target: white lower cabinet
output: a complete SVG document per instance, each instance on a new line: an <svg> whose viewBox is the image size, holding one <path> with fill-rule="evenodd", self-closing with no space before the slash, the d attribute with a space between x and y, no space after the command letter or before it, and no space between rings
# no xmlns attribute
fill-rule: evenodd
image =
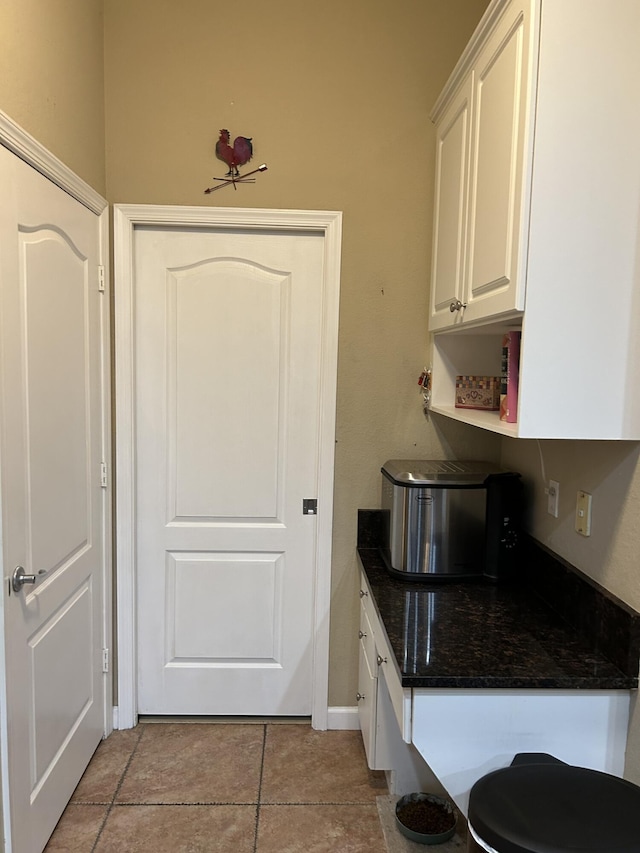
<svg viewBox="0 0 640 853"><path fill-rule="evenodd" d="M359 669L357 700L360 726L369 769L385 771L390 793L399 795L423 790L441 794L444 790L411 741L412 690L403 687L397 665L391 654L385 631L377 615L365 576L361 573L361 585Z"/></svg>
<svg viewBox="0 0 640 853"><path fill-rule="evenodd" d="M470 790L487 773L509 766L514 756L522 752L547 753L569 764L619 776L623 776L630 707L630 690L493 689L417 689L413 691L413 740L415 747L428 761L435 774L463 814L467 815Z"/></svg>
<svg viewBox="0 0 640 853"><path fill-rule="evenodd" d="M361 572L360 664L358 688L360 722L368 766L372 769L385 771L390 793L401 795L415 791L426 791L450 796L466 817L470 790L477 780L490 771L508 766L516 754L522 752L547 752L567 763L622 776L624 764L630 708L630 690L613 690L514 688L404 688L396 660L392 657L385 629L379 617L365 575Z"/></svg>

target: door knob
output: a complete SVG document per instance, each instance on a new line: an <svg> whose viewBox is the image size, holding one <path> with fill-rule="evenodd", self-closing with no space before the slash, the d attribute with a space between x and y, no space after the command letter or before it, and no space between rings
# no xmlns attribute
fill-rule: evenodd
<svg viewBox="0 0 640 853"><path fill-rule="evenodd" d="M449 309L451 313L453 313L467 307L466 303L462 303L458 298L450 303Z"/></svg>
<svg viewBox="0 0 640 853"><path fill-rule="evenodd" d="M22 566L18 566L14 571L12 577L12 587L14 592L19 592L24 585L34 585L36 582L39 576L46 574L46 570L43 569L38 572L38 575L32 574L27 574Z"/></svg>

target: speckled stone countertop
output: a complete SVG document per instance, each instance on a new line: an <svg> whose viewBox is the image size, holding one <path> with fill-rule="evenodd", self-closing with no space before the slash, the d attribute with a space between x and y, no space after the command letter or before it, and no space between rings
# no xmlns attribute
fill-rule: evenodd
<svg viewBox="0 0 640 853"><path fill-rule="evenodd" d="M400 670L403 687L415 688L633 689L638 685L638 644L640 616L622 605L621 612L606 618L613 626L604 633L614 635L613 641L596 630L590 637L575 628L541 597L527 581L493 584L482 581L447 582L429 581L422 582L398 580L389 574L377 547L370 547L373 541L366 536L359 536L358 554L373 595L374 603ZM597 609L591 600L588 606Z"/></svg>

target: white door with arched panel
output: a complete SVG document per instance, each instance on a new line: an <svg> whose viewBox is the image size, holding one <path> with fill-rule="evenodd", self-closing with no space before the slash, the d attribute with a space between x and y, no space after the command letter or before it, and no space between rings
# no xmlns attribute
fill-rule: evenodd
<svg viewBox="0 0 640 853"><path fill-rule="evenodd" d="M105 730L107 675L103 670L106 619L104 609L108 533L108 496L103 484L103 464L107 462L108 389L105 380L107 367L108 291L103 291L99 272L102 227L99 217L5 148L0 145L0 179L4 193L0 207L0 435L5 692L2 703L2 746L6 843L13 853L38 853L46 843Z"/></svg>
<svg viewBox="0 0 640 853"><path fill-rule="evenodd" d="M304 501L318 497L318 462L323 400L321 376L325 316L325 240L322 232L245 227L198 227L139 226L135 228L133 260L136 518L137 709L142 714L268 715L308 715L312 712L317 556L316 513L304 510Z"/></svg>

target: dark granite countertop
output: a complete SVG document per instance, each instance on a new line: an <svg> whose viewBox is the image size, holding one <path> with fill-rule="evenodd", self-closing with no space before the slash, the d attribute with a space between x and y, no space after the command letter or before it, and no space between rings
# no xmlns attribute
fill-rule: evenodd
<svg viewBox="0 0 640 853"><path fill-rule="evenodd" d="M403 687L413 688L631 689L638 686L638 657L625 672L606 655L597 636L590 638L579 632L551 607L527 583L450 582L397 580L388 573L377 547L358 547L358 553L373 595L374 603L400 670ZM633 621L633 635L637 639L637 622Z"/></svg>

